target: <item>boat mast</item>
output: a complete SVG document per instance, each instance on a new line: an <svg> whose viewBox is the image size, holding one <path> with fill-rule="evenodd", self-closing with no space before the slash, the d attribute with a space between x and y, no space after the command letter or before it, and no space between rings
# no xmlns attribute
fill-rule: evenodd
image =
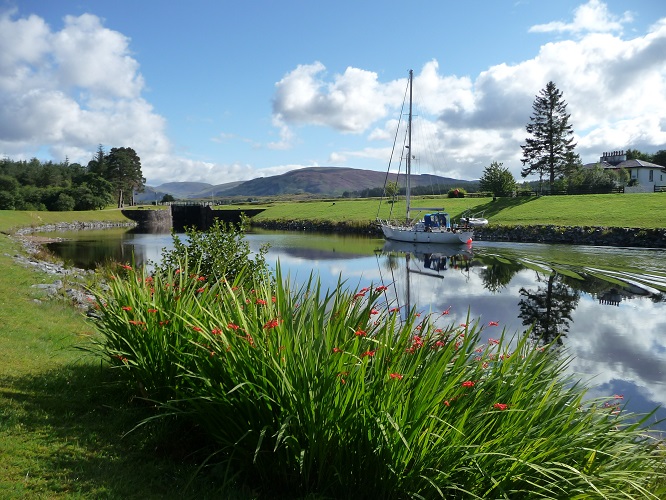
<svg viewBox="0 0 666 500"><path fill-rule="evenodd" d="M410 212L411 178L411 164L412 152L411 148L412 144L412 100L413 78L413 70L409 70L409 104L408 127L408 137L406 169L406 214L407 222L409 222L410 216Z"/></svg>

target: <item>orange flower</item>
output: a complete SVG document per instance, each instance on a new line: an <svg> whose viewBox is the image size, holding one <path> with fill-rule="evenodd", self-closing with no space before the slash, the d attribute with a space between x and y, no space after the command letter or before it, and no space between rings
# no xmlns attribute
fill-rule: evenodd
<svg viewBox="0 0 666 500"><path fill-rule="evenodd" d="M366 336L367 332L363 330L359 329L360 330L355 331L355 335L359 337L361 337Z"/></svg>
<svg viewBox="0 0 666 500"><path fill-rule="evenodd" d="M464 387L469 388L474 387L475 383L476 382L470 381L466 381L462 383L462 387Z"/></svg>
<svg viewBox="0 0 666 500"><path fill-rule="evenodd" d="M395 379L399 380L403 379L403 375L398 373L392 373L389 375L391 379Z"/></svg>
<svg viewBox="0 0 666 500"><path fill-rule="evenodd" d="M495 403L493 406L493 408L498 409L502 411L507 410L509 406L508 404L500 403Z"/></svg>

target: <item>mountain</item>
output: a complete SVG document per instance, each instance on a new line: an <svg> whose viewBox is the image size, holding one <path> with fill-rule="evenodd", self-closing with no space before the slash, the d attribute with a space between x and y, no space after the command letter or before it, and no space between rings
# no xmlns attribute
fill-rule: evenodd
<svg viewBox="0 0 666 500"><path fill-rule="evenodd" d="M311 167L291 171L280 175L250 180L223 192L221 196L269 196L308 193L329 196L339 196L346 192L356 192L366 189L381 188L384 184L387 175L383 172L342 167ZM437 184L465 187L471 182L433 175L412 175L412 187ZM389 174L389 181L397 181L404 186L404 175Z"/></svg>
<svg viewBox="0 0 666 500"><path fill-rule="evenodd" d="M216 185L198 182L169 182L156 187L146 187L145 192L137 196L138 201L151 201L162 198L163 194L169 194L179 199L199 199L229 197L235 196L252 197L304 194L326 196L340 196L346 192L350 193L383 187L386 179L386 172L342 167L310 167L295 170L279 175ZM447 186L467 188L471 185L476 185L476 181L468 181L433 175L424 174L420 175L412 175L412 187L435 185L438 184ZM389 174L388 181L396 181L404 187L405 175Z"/></svg>
<svg viewBox="0 0 666 500"><path fill-rule="evenodd" d="M213 186L212 184L200 182L171 182L167 183L164 183L152 189L170 194L177 198L188 198L193 193L199 193L208 190L208 194L210 197L210 190Z"/></svg>

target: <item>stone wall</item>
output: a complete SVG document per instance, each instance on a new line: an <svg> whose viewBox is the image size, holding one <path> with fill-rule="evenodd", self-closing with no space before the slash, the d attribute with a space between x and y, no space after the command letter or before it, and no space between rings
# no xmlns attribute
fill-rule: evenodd
<svg viewBox="0 0 666 500"><path fill-rule="evenodd" d="M493 224L482 228L474 228L474 239L478 241L496 241L554 243L581 245L635 247L666 248L666 228L649 229L633 228L585 226L576 227L548 225L540 226L502 226ZM352 223L346 222L338 223L311 221L262 221L259 223L253 222L253 226L269 229L295 231L333 233L362 234L382 237L381 229L374 223Z"/></svg>
<svg viewBox="0 0 666 500"><path fill-rule="evenodd" d="M122 212L125 217L135 222L141 227L163 227L170 228L172 224L171 210L138 209L123 209Z"/></svg>

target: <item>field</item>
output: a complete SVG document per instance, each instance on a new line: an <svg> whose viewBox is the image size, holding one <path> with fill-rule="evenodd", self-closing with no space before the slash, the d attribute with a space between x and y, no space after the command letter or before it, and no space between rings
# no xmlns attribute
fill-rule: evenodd
<svg viewBox="0 0 666 500"><path fill-rule="evenodd" d="M664 212L666 208L666 193L626 194L500 198L493 202L491 198L435 199L416 199L411 206L442 207L456 220L466 210L476 213L482 211L492 224L515 225L543 225L629 227L654 228L664 227ZM256 220L299 220L372 222L377 218L404 218L405 206L404 200L396 202L391 216L391 203L374 199L362 200L333 200L243 205L235 205L228 208L267 208L264 212L256 216Z"/></svg>

